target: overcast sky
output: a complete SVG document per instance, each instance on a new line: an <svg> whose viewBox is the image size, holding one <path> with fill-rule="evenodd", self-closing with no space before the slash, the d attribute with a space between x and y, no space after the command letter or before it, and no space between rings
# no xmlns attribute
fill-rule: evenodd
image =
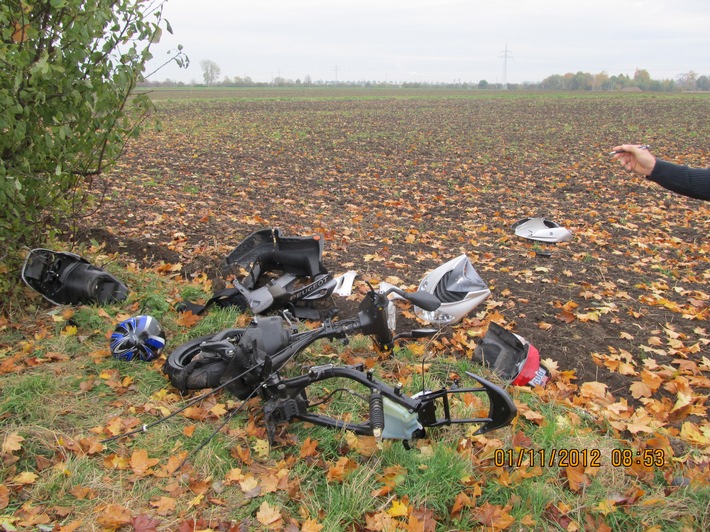
<svg viewBox="0 0 710 532"><path fill-rule="evenodd" d="M168 0L163 14L173 27L173 36L165 32L159 45L153 47L154 58L148 72L168 57L167 51L181 43L192 62L186 71L169 66L152 75L151 80L202 81L201 60L213 60L221 69L221 77L249 76L255 81L270 81L277 77L295 80L310 76L312 81L354 81L505 82L540 81L553 74L584 72L633 75L637 67L648 71L653 79L672 79L692 70L701 75L710 75L710 0L267 0Z"/></svg>

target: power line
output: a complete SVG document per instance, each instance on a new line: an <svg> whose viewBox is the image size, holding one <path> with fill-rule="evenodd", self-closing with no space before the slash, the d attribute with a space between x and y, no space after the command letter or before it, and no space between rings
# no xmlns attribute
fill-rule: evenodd
<svg viewBox="0 0 710 532"><path fill-rule="evenodd" d="M504 61L502 85L503 89L507 89L507 62L510 57L512 60L512 51L508 51L507 44L506 42L505 50L501 52L503 55L498 57L502 57Z"/></svg>

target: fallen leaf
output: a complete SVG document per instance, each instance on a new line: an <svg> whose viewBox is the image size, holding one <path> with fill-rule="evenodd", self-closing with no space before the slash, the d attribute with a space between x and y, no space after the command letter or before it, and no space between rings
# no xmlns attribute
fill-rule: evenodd
<svg viewBox="0 0 710 532"><path fill-rule="evenodd" d="M502 507L485 502L484 504L476 509L473 516L476 520L485 526L497 529L506 529L515 522L515 518L508 513L512 506Z"/></svg>
<svg viewBox="0 0 710 532"><path fill-rule="evenodd" d="M256 515L257 521L268 528L273 529L281 528L283 524L283 518L278 508L270 505L268 502L263 502L260 507Z"/></svg>
<svg viewBox="0 0 710 532"><path fill-rule="evenodd" d="M26 440L22 436L15 432L7 435L3 441L2 448L2 453L8 455L20 450L22 447L22 442Z"/></svg>
<svg viewBox="0 0 710 532"><path fill-rule="evenodd" d="M250 474L247 474L243 479L239 481L240 487L243 493L250 493L259 487L259 482L257 478Z"/></svg>
<svg viewBox="0 0 710 532"><path fill-rule="evenodd" d="M408 506L404 502L394 499L391 506L387 511L388 514L393 517L402 517L407 515L409 510Z"/></svg>
<svg viewBox="0 0 710 532"><path fill-rule="evenodd" d="M637 399L644 397L650 397L653 393L650 387L643 382L635 381L630 386L630 391L633 397Z"/></svg>
<svg viewBox="0 0 710 532"><path fill-rule="evenodd" d="M313 440L308 436L301 447L299 455L300 458L304 458L316 456L319 452L317 450L318 440Z"/></svg>
<svg viewBox="0 0 710 532"><path fill-rule="evenodd" d="M4 484L0 484L0 510L3 510L8 507L10 498L10 491Z"/></svg>
<svg viewBox="0 0 710 532"><path fill-rule="evenodd" d="M13 477L12 482L23 485L27 485L32 484L37 481L38 475L29 471L25 471Z"/></svg>
<svg viewBox="0 0 710 532"><path fill-rule="evenodd" d="M311 519L308 519L302 523L301 528L301 532L320 532L323 530L324 526Z"/></svg>
<svg viewBox="0 0 710 532"><path fill-rule="evenodd" d="M565 467L564 472L568 480L568 484L570 489L575 492L580 492L582 488L589 484L590 482L589 478L585 475L584 467L580 465L581 466L573 467L569 466Z"/></svg>
<svg viewBox="0 0 710 532"><path fill-rule="evenodd" d="M98 515L97 522L106 527L114 530L129 525L132 521L132 517L129 509L117 504L110 504L98 510Z"/></svg>
<svg viewBox="0 0 710 532"><path fill-rule="evenodd" d="M161 524L161 522L153 517L141 514L132 518L133 532L156 532Z"/></svg>
<svg viewBox="0 0 710 532"><path fill-rule="evenodd" d="M147 450L143 449L138 449L132 453L130 460L130 466L134 473L141 476L146 475L153 472L149 469L160 462L158 458L149 458L148 455Z"/></svg>
<svg viewBox="0 0 710 532"><path fill-rule="evenodd" d="M463 508L470 508L473 504L471 499L465 492L460 492L456 497L450 513L451 517L456 517L459 515Z"/></svg>
<svg viewBox="0 0 710 532"><path fill-rule="evenodd" d="M155 510L157 514L163 516L167 516L173 513L176 507L177 502L174 498L170 497L161 496L156 500L150 502L151 506L156 509Z"/></svg>
<svg viewBox="0 0 710 532"><path fill-rule="evenodd" d="M325 477L329 482L343 482L349 473L355 470L359 466L356 462L347 457L340 457L337 462L329 467Z"/></svg>
<svg viewBox="0 0 710 532"><path fill-rule="evenodd" d="M193 327L196 323L200 321L201 316L195 314L190 311L185 312L181 312L178 317L176 321L177 324L184 327Z"/></svg>

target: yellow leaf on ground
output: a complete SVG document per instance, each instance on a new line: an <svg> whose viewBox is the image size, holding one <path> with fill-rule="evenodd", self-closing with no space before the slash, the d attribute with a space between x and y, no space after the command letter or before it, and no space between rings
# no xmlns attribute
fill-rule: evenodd
<svg viewBox="0 0 710 532"><path fill-rule="evenodd" d="M392 506L387 512L390 516L395 517L402 517L407 515L409 510L408 506L401 501L397 500L392 501Z"/></svg>
<svg viewBox="0 0 710 532"><path fill-rule="evenodd" d="M323 525L322 525L311 519L307 519L302 525L301 528L301 532L319 532L323 530Z"/></svg>
<svg viewBox="0 0 710 532"><path fill-rule="evenodd" d="M268 440L264 439L256 439L256 440L253 446L253 449L258 458L263 458L261 459L268 457L270 450L270 445Z"/></svg>
<svg viewBox="0 0 710 532"><path fill-rule="evenodd" d="M225 475L225 484L232 484L239 481L244 480L245 476L241 469L233 468Z"/></svg>
<svg viewBox="0 0 710 532"><path fill-rule="evenodd" d="M60 332L60 336L75 336L77 333L77 327L73 325L68 325Z"/></svg>
<svg viewBox="0 0 710 532"><path fill-rule="evenodd" d="M3 441L2 448L2 454L8 455L22 448L22 442L25 441L23 437L18 434L19 433L14 432L6 436Z"/></svg>
<svg viewBox="0 0 710 532"><path fill-rule="evenodd" d="M598 510L605 516L615 511L616 507L616 502L612 499L605 499L599 503L599 505L595 508Z"/></svg>
<svg viewBox="0 0 710 532"><path fill-rule="evenodd" d="M638 399L642 397L649 397L652 395L652 391L644 382L636 381L631 384L630 389L631 393L634 398Z"/></svg>
<svg viewBox="0 0 710 532"><path fill-rule="evenodd" d="M152 506L157 510L155 510L158 515L165 516L169 515L173 513L176 507L176 499L169 497L162 496L155 500L150 502L151 506Z"/></svg>
<svg viewBox="0 0 710 532"><path fill-rule="evenodd" d="M710 434L707 430L701 431L698 426L691 422L685 422L682 426L680 435L683 440L693 444L705 446L710 445Z"/></svg>
<svg viewBox="0 0 710 532"><path fill-rule="evenodd" d="M225 415L227 411L224 404L222 403L218 403L212 407L209 411L212 414L217 417L221 417Z"/></svg>
<svg viewBox="0 0 710 532"><path fill-rule="evenodd" d="M26 471L15 476L12 480L15 483L26 485L33 484L37 480L38 476L34 473Z"/></svg>
<svg viewBox="0 0 710 532"><path fill-rule="evenodd" d="M127 525L131 522L131 513L129 509L117 504L111 504L99 510L99 516L97 519L98 523L109 529L117 529Z"/></svg>
<svg viewBox="0 0 710 532"><path fill-rule="evenodd" d="M252 474L247 475L241 480L239 482L241 490L245 493L249 493L255 489L259 486L259 482Z"/></svg>
<svg viewBox="0 0 710 532"><path fill-rule="evenodd" d="M149 458L147 450L143 449L139 449L134 451L130 459L130 464L133 472L139 475L145 475L151 472L150 468L159 463L159 459L155 458Z"/></svg>
<svg viewBox="0 0 710 532"><path fill-rule="evenodd" d="M279 509L276 507L272 506L267 502L263 502L260 507L256 515L257 521L268 528L273 529L280 528L283 524L283 519Z"/></svg>

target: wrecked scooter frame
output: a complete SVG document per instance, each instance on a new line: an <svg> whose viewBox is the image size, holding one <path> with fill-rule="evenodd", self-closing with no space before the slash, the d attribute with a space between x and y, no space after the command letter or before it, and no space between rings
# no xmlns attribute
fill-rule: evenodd
<svg viewBox="0 0 710 532"><path fill-rule="evenodd" d="M359 333L371 336L380 349L391 350L397 340L404 338L420 338L436 334L434 329L416 329L399 335L394 332L394 305L387 296L393 292L421 308L434 310L441 304L436 297L424 292L405 292L393 286L386 291L376 291L371 287L360 304L357 317L340 320L326 319L320 327L304 332L297 332L280 316L257 318L246 328L225 330L210 337L199 338L179 347L168 356L164 368L172 383L183 393L190 389L224 387L243 401L259 394L264 403L264 416L269 440L273 442L279 425L299 420L326 427L351 431L357 434L401 440L407 445L410 440L425 437L425 428L464 423L481 424L475 433L481 434L507 426L518 413L514 403L504 390L479 376L466 372L478 386L459 388L457 383L450 389L425 390L408 397L399 385L393 387L378 380L361 365L346 366L324 365L308 368L304 374L286 379L278 371L298 353L319 339L347 339L349 335ZM311 411L328 399L313 403L307 397L307 387L330 379L343 379L370 389L367 397L347 389L339 389L368 401L369 419L359 423L346 421ZM450 396L466 393L486 394L490 406L486 416L460 419L451 417Z"/></svg>

